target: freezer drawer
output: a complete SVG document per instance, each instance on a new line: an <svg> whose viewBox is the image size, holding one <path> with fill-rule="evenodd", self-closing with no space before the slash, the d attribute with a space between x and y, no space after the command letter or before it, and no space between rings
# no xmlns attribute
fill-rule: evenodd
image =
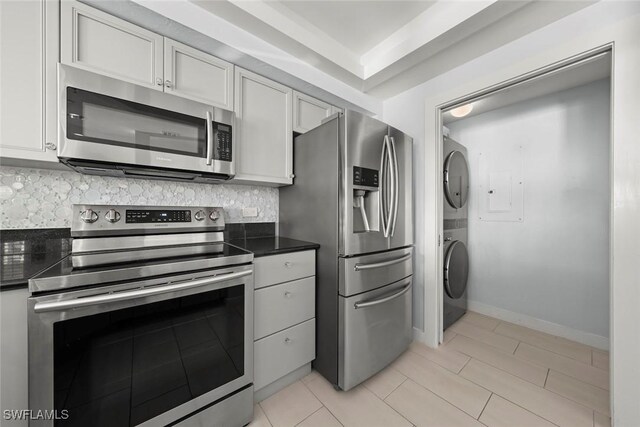
<svg viewBox="0 0 640 427"><path fill-rule="evenodd" d="M394 360L407 349L412 340L412 303L411 298L412 276L379 289L347 298L340 296L339 309L340 331L339 348L338 386L344 390L349 390L378 372Z"/></svg>
<svg viewBox="0 0 640 427"><path fill-rule="evenodd" d="M315 317L315 276L307 278L263 288L256 290L254 296L254 338L257 340L271 334Z"/></svg>
<svg viewBox="0 0 640 427"><path fill-rule="evenodd" d="M340 274L339 291L340 295L347 297L378 288L397 281L412 275L412 247L388 251L382 253L346 258L340 258Z"/></svg>

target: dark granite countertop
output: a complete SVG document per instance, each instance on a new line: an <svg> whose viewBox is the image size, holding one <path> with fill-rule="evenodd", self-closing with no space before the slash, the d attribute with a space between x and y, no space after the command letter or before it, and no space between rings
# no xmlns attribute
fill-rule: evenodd
<svg viewBox="0 0 640 427"><path fill-rule="evenodd" d="M30 278L58 262L69 254L71 250L71 243L69 229L51 229L15 230L9 229L0 231L0 255L1 259L0 286L1 290L26 287Z"/></svg>
<svg viewBox="0 0 640 427"><path fill-rule="evenodd" d="M254 257L259 257L263 256L294 252L313 249L317 249L321 246L316 243L292 239L280 236L263 236L259 237L254 237L230 239L226 242L254 253Z"/></svg>

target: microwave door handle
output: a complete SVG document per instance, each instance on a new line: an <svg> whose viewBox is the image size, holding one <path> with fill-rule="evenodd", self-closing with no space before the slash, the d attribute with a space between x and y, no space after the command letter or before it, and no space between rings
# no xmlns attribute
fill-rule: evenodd
<svg viewBox="0 0 640 427"><path fill-rule="evenodd" d="M34 307L34 312L39 313L55 311L60 311L108 303L112 303L173 292L214 284L251 275L254 270L246 270L244 271L223 274L211 277L168 284L169 285L155 287L138 289L129 291L92 296L64 301L40 302L36 303Z"/></svg>
<svg viewBox="0 0 640 427"><path fill-rule="evenodd" d="M206 139L207 145L206 164L211 166L213 157L213 144L214 140L213 135L213 119L211 111L206 111Z"/></svg>

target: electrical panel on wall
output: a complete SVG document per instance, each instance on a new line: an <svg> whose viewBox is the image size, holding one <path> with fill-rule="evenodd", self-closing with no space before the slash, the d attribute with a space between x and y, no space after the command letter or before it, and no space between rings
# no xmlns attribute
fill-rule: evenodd
<svg viewBox="0 0 640 427"><path fill-rule="evenodd" d="M523 212L524 198L523 165L522 146L505 147L493 152L481 152L478 156L478 211L479 219L484 221L522 222L524 218Z"/></svg>

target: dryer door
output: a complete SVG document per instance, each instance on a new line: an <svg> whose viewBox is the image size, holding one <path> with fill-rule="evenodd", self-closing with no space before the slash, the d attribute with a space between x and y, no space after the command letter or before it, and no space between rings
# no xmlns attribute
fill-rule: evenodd
<svg viewBox="0 0 640 427"><path fill-rule="evenodd" d="M444 265L444 287L445 291L450 298L455 299L461 298L464 294L467 286L468 270L468 255L466 247L462 241L455 240L451 243L446 251Z"/></svg>
<svg viewBox="0 0 640 427"><path fill-rule="evenodd" d="M445 160L444 169L444 194L449 204L454 208L459 209L463 207L467 201L469 190L469 173L466 159L463 153L457 150L450 153Z"/></svg>

